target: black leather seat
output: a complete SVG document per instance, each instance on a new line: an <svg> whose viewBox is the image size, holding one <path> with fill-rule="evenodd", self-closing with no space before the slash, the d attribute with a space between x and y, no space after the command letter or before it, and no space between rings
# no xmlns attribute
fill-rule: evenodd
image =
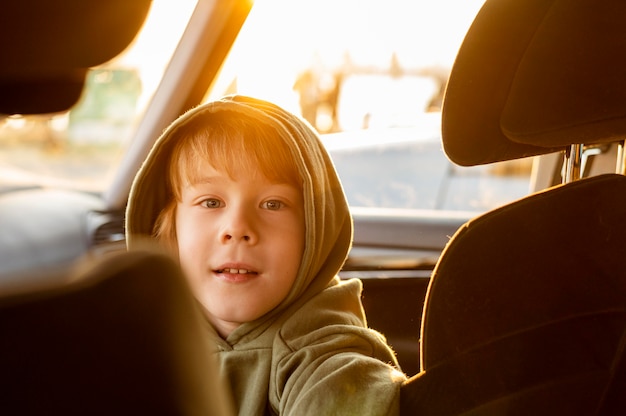
<svg viewBox="0 0 626 416"><path fill-rule="evenodd" d="M478 217L461 227L449 242L434 271L425 302L421 338L421 371L406 383L401 394L403 415L626 415L626 257L626 178L623 174L623 161L619 161L620 172L579 179L574 174L566 183L532 195ZM487 0L471 27L458 54L447 89L443 109L443 143L448 156L458 164L476 165L569 149L568 163L572 163L579 145L610 143L626 137L626 5L622 0L543 0Z"/></svg>

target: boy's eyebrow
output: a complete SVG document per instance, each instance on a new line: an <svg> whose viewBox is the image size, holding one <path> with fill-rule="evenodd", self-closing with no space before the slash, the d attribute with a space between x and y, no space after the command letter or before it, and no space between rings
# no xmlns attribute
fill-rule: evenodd
<svg viewBox="0 0 626 416"><path fill-rule="evenodd" d="M212 184L219 181L219 178L214 176L197 176L199 177L189 178L187 182L187 184L192 186L197 185L208 184Z"/></svg>
<svg viewBox="0 0 626 416"><path fill-rule="evenodd" d="M216 175L190 175L185 182L186 184L183 186L188 186L211 185L218 184L227 180L227 178L218 174ZM288 186L297 189L302 193L301 187L286 179L282 178L274 181L270 181L270 185L284 186Z"/></svg>

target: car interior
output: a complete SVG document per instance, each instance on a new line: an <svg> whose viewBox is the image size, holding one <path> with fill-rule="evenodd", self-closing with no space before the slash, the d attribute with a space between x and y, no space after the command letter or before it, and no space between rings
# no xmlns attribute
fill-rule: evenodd
<svg viewBox="0 0 626 416"><path fill-rule="evenodd" d="M626 134L625 28L626 4L619 0L486 0L472 24L458 52L445 92L442 115L442 145L449 159L460 166L476 166L540 155L550 173L531 195L478 216L468 212L417 215L390 210L354 208L354 244L340 277L361 277L364 286L363 303L370 326L383 332L396 352L402 368L410 377L400 392L402 415L526 415L530 414L617 415L626 411L626 270L623 259L626 248L626 162L623 147ZM108 414L115 413L232 414L232 407L209 359L201 352L199 320L176 266L152 247L132 254L124 251L124 209L132 178L161 131L182 112L202 102L252 7L251 1L218 1L199 1L163 79L137 128L134 140L110 191L98 197L46 190L29 190L0 199L2 223L0 262L12 271L0 291L0 324L4 395L0 407L19 414ZM30 0L5 4L0 31L8 43L0 69L0 114L43 114L67 110L79 99L89 69L113 58L131 43L145 20L151 1L114 0L106 2ZM41 216L53 213L55 230L42 231ZM28 253L36 266L16 264L19 251ZM75 212L68 212L58 201L75 201ZM72 243L54 247L59 234Z"/></svg>

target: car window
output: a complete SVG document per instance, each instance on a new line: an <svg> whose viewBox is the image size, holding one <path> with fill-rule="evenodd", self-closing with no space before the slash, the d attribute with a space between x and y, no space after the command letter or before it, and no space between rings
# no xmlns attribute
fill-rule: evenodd
<svg viewBox="0 0 626 416"><path fill-rule="evenodd" d="M335 163L351 206L476 211L486 211L529 193L532 159L469 168L453 165L442 150L440 131L440 114L445 85L457 50L483 0L442 0L423 2L407 0L301 1L285 0L257 1L207 101L234 92L267 98L303 116L321 133Z"/></svg>
<svg viewBox="0 0 626 416"><path fill-rule="evenodd" d="M441 147L440 114L444 89L458 46L484 0L433 0L421 2L410 0L257 0L216 80L206 95L206 101L233 93L252 95L272 101L303 116L322 134L338 170L351 206L485 211L528 193L532 161L516 161L485 167L464 168L450 163ZM147 20L139 36L122 56L89 72L86 88L78 105L66 114L0 118L0 191L17 187L58 186L102 193L110 185L115 171L130 143L140 118L158 83L196 2L192 0L176 1L154 0Z"/></svg>
<svg viewBox="0 0 626 416"><path fill-rule="evenodd" d="M351 206L412 209L467 211L483 212L524 196L529 193L532 164L532 158L471 167L460 167L449 161L442 149L438 127L440 123L440 112L422 114L416 127L386 128L328 134L322 137L332 156Z"/></svg>

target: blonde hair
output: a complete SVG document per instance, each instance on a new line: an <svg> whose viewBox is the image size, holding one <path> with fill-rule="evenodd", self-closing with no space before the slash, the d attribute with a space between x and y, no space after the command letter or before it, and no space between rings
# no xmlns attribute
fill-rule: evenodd
<svg viewBox="0 0 626 416"><path fill-rule="evenodd" d="M272 182L285 183L302 189L302 178L290 146L284 143L285 135L272 126L236 112L222 111L217 113L209 113L191 120L176 130L168 140L174 144L168 164L167 185L170 197L156 220L152 235L175 254L177 249L177 241L175 225L176 205L181 200L182 188L187 184L192 183L202 174L201 169L202 164L208 162L216 170L227 173L232 180L239 175L256 175L260 173Z"/></svg>

